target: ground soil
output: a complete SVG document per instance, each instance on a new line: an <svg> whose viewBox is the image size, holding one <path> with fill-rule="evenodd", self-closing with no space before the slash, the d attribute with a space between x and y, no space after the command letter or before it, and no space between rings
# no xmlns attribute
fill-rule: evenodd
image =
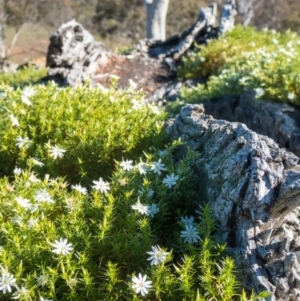
<svg viewBox="0 0 300 301"><path fill-rule="evenodd" d="M129 78L137 84L137 89L143 89L146 95L151 93L157 89L162 85L173 79L169 71L169 67L163 62L159 60L154 59L146 58L142 56L120 56L112 55L109 59L107 64L98 69L97 73L98 75L96 81L106 87L110 86L110 75L116 75L120 77L118 81L119 87L123 89L127 87L129 83Z"/></svg>

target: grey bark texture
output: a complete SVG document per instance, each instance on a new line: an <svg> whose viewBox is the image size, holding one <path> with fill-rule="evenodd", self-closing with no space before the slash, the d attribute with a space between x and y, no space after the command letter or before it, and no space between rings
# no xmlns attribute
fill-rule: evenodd
<svg viewBox="0 0 300 301"><path fill-rule="evenodd" d="M77 86L87 82L92 86L98 86L104 88L108 88L111 83L110 77L113 75L119 77L118 84L118 88L123 89L128 87L130 79L137 84L137 89L143 88L146 95L157 89L160 86L168 79L168 67L160 60L154 59L141 55L118 55L108 50L99 42L95 41L92 35L79 23L74 20L64 24L51 36L47 56L47 65L49 68L47 76L40 81L45 82L52 80L61 86Z"/></svg>
<svg viewBox="0 0 300 301"><path fill-rule="evenodd" d="M237 13L236 8L236 4L235 0L227 0L224 6L223 7L220 18L220 22L219 31L222 35L223 34L228 31L232 30L234 27L235 20L235 16Z"/></svg>
<svg viewBox="0 0 300 301"><path fill-rule="evenodd" d="M50 68L48 72L48 79L52 79L63 86L77 86L91 79L100 65L105 63L110 52L99 42L95 41L92 35L84 29L82 25L74 20L73 20L62 25L50 38L50 44L48 48L46 65Z"/></svg>
<svg viewBox="0 0 300 301"><path fill-rule="evenodd" d="M206 113L217 119L221 119L232 122L238 121L246 124L248 128L259 134L267 136L271 138L282 147L300 156L300 110L294 107L284 103L278 103L265 100L260 100L256 99L254 90L247 90L239 96L225 95L202 101ZM150 102L162 106L165 101L174 101L181 98L180 91L183 86L195 86L200 83L205 85L205 81L198 81L190 79L183 83L176 80L161 87L146 99Z"/></svg>
<svg viewBox="0 0 300 301"><path fill-rule="evenodd" d="M228 121L236 121L244 123L252 130L260 134L265 135L271 138L282 147L283 147L294 153L298 156L300 156L300 111L296 108L284 103L277 103L265 100L259 100L255 98L255 91L251 90L245 92L239 97L228 95L224 95L220 97L205 101L203 103L207 114L213 115L214 118L220 119L224 119Z"/></svg>
<svg viewBox="0 0 300 301"><path fill-rule="evenodd" d="M254 16L254 0L237 0L237 9L238 13L242 16L242 23L244 26L248 26Z"/></svg>
<svg viewBox="0 0 300 301"><path fill-rule="evenodd" d="M196 176L199 180L199 191L211 205L213 214L220 224L220 240L227 243L232 255L235 257L238 271L245 288L259 292L266 290L274 294L267 300L278 301L293 301L300 300L300 241L299 237L300 229L299 217L300 213L300 171L299 158L293 154L279 148L273 140L265 136L261 136L250 130L244 124L215 119L211 116L204 115L204 105L185 105L175 119L169 120L166 126L166 131L171 140L181 138L191 149L199 152L199 158L195 164ZM199 203L204 201L200 198Z"/></svg>
<svg viewBox="0 0 300 301"><path fill-rule="evenodd" d="M159 41L163 41L165 40L166 32L166 19L168 8L169 0L143 0L146 10L147 21L146 28L146 35L147 39L151 39Z"/></svg>
<svg viewBox="0 0 300 301"><path fill-rule="evenodd" d="M202 43L203 42L208 39L207 35L210 35L210 37L216 37L215 31L214 33L212 28L215 28L216 14L217 13L216 4L213 4L201 9L197 20L189 29L183 32L181 36L174 36L168 39L164 42L162 42L151 40L143 40L135 46L135 51L149 55L150 57L159 58L171 57L172 58L177 59L185 53L192 45L196 41L203 39Z"/></svg>
<svg viewBox="0 0 300 301"><path fill-rule="evenodd" d="M218 34L222 34L233 29L234 28L234 24L236 12L236 5L235 0L228 0L223 7L220 19L220 24L219 28L216 27L217 5L213 4L207 6L201 9L197 21L179 36L177 35L171 37L165 41L143 40L135 47L135 51L146 54L154 58L171 58L177 60L192 47L195 41L199 44L207 42L210 39L217 38Z"/></svg>

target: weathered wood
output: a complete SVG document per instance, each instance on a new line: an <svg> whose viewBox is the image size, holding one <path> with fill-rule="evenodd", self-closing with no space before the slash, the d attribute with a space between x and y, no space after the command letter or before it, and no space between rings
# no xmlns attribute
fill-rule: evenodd
<svg viewBox="0 0 300 301"><path fill-rule="evenodd" d="M183 32L181 36L173 36L165 41L164 42L152 40L142 40L136 45L135 50L139 52L144 53L154 58L160 58L171 57L177 59L185 53L192 46L193 42L198 40L209 33L212 35L215 35L215 24L216 18L217 8L216 4L213 4L201 9L197 20L189 29Z"/></svg>
<svg viewBox="0 0 300 301"><path fill-rule="evenodd" d="M151 39L163 41L165 40L165 26L167 13L169 2L169 0L143 0L144 6L145 4L147 18L146 35L147 39Z"/></svg>
<svg viewBox="0 0 300 301"><path fill-rule="evenodd" d="M243 26L248 26L254 16L254 3L255 1L257 5L257 1L253 0L237 0L237 9L238 13L242 16L242 22ZM274 3L270 4L273 5L274 5Z"/></svg>
<svg viewBox="0 0 300 301"><path fill-rule="evenodd" d="M106 49L102 43L95 41L92 35L84 29L82 25L74 20L73 20L62 25L50 38L50 44L48 48L47 59L46 65L49 67L48 80L51 79L63 86L76 86L82 84L90 79L95 73L99 65L103 64L107 61L107 57L111 52L107 49Z"/></svg>
<svg viewBox="0 0 300 301"><path fill-rule="evenodd" d="M118 88L127 88L130 79L137 83L137 89L144 88L146 95L160 86L165 80L161 78L166 76L168 72L167 67L161 60L152 59L147 56L139 55L118 55L107 49L99 42L95 41L92 35L80 24L74 20L62 25L51 37L47 57L47 65L49 68L48 75L43 81L53 80L61 86L77 86L88 82L92 85L100 84L105 87L109 87L111 82L109 76L114 75L119 77Z"/></svg>
<svg viewBox="0 0 300 301"><path fill-rule="evenodd" d="M300 300L300 240L298 236L300 232L299 216L300 212L300 171L299 158L293 154L279 148L277 144L270 138L256 134L241 123L231 123L204 115L203 105L187 105L182 108L180 113L175 120L170 120L166 129L171 140L181 138L192 150L199 151L200 155L195 167L199 181L199 189L202 195L206 194L214 215L220 224L220 240L226 242L236 260L239 273L245 287L259 292L265 290L274 293L269 300L276 301L293 301Z"/></svg>
<svg viewBox="0 0 300 301"><path fill-rule="evenodd" d="M113 66L110 62L115 60L120 61L120 57L107 49L99 42L95 41L92 35L82 27L84 26L73 20L64 24L51 36L47 56L47 65L49 68L47 80L53 80L62 86L76 86L84 83L88 81L95 83L100 78L99 71L104 70L108 74L107 66ZM135 47L132 56L159 60L168 58L173 60L177 60L191 48L195 41L198 43L204 43L209 39L218 37L218 29L215 25L217 10L216 4L213 4L201 9L200 13L196 22L180 36L173 36L166 41L148 40L141 41ZM221 26L219 31L222 33L233 28L234 21L234 14L235 4L234 0L230 0L224 7L221 19Z"/></svg>
<svg viewBox="0 0 300 301"><path fill-rule="evenodd" d="M283 103L272 102L267 99L259 100L255 97L255 90L249 90L243 92L240 96L224 95L203 101L205 112L217 119L223 119L232 122L238 121L246 124L248 128L258 133L272 138L280 147L284 147L298 156L300 156L300 126L299 122L300 118L300 110L290 105Z"/></svg>
<svg viewBox="0 0 300 301"><path fill-rule="evenodd" d="M234 0L228 0L223 7L220 18L220 22L219 31L222 35L223 34L228 31L232 30L234 28L235 18L236 13L237 15L236 6L236 1Z"/></svg>
<svg viewBox="0 0 300 301"><path fill-rule="evenodd" d="M235 0L228 0L223 7L220 19L220 25L218 29L216 26L217 4L213 4L201 9L197 21L187 30L179 36L177 35L170 37L167 41L144 40L140 41L136 46L135 50L139 52L144 53L154 58L171 58L177 60L191 48L194 42L200 43L204 43L213 38L217 38L218 33L222 34L233 29L234 28L234 24L236 12L236 4Z"/></svg>

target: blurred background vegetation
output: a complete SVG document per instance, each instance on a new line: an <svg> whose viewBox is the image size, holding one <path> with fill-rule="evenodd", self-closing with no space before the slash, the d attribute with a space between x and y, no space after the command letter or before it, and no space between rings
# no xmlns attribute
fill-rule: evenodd
<svg viewBox="0 0 300 301"><path fill-rule="evenodd" d="M79 22L99 40L103 42L107 47L113 50L125 48L145 37L146 25L146 15L142 0L51 0L0 0L0 15L5 10L5 43L9 58L18 63L23 63L34 59L42 61L46 54L50 35L63 23L75 18ZM289 29L300 33L300 0L254 0L255 14L250 24L260 29L267 27L282 31ZM184 0L170 0L167 18L167 37L180 33L191 25L196 19L201 7L211 3L218 3L219 11L225 0ZM237 23L242 20L237 16Z"/></svg>

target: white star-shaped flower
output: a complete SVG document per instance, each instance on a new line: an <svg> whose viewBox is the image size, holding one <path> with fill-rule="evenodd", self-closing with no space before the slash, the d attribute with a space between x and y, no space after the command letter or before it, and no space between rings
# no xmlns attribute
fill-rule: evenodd
<svg viewBox="0 0 300 301"><path fill-rule="evenodd" d="M0 92L0 99L3 99L7 97L7 92L2 91L4 92Z"/></svg>
<svg viewBox="0 0 300 301"><path fill-rule="evenodd" d="M50 147L49 153L50 151L50 156L55 159L60 158L62 158L63 157L65 152L66 152L66 150L58 147L59 146L54 145L56 146Z"/></svg>
<svg viewBox="0 0 300 301"><path fill-rule="evenodd" d="M104 181L103 180L100 176L99 181L93 181L94 184L96 184L92 186L93 189L98 190L103 193L106 194L108 193L108 190L110 190L109 183Z"/></svg>
<svg viewBox="0 0 300 301"><path fill-rule="evenodd" d="M30 218L28 221L27 225L28 229L32 229L33 228L37 225L39 220L37 219L39 218Z"/></svg>
<svg viewBox="0 0 300 301"><path fill-rule="evenodd" d="M137 110L142 109L144 105L143 104L142 102L135 99L132 99L131 101L132 105L132 109Z"/></svg>
<svg viewBox="0 0 300 301"><path fill-rule="evenodd" d="M38 286L46 286L48 284L49 278L47 275L43 274L39 275L37 278L37 282Z"/></svg>
<svg viewBox="0 0 300 301"><path fill-rule="evenodd" d="M13 173L16 175L20 175L22 171L22 169L17 167L13 170Z"/></svg>
<svg viewBox="0 0 300 301"><path fill-rule="evenodd" d="M3 272L0 279L0 289L3 293L4 295L7 292L11 293L12 291L12 287L17 287L16 282L16 280L12 274L5 272Z"/></svg>
<svg viewBox="0 0 300 301"><path fill-rule="evenodd" d="M156 205L158 204L153 203L149 206L148 207L148 214L150 217L154 217L154 215L158 213L160 210L158 206Z"/></svg>
<svg viewBox="0 0 300 301"><path fill-rule="evenodd" d="M181 220L185 226L194 227L195 225L194 221L194 217L193 216L189 217L185 216L181 218Z"/></svg>
<svg viewBox="0 0 300 301"><path fill-rule="evenodd" d="M21 98L22 102L29 106L33 105L32 104L31 99L30 101L30 97L31 97L36 93L34 89L30 87L25 87L23 90Z"/></svg>
<svg viewBox="0 0 300 301"><path fill-rule="evenodd" d="M47 203L54 203L54 201L51 196L45 189L42 189L38 191L37 192L35 195L35 199L37 202L44 203L42 202Z"/></svg>
<svg viewBox="0 0 300 301"><path fill-rule="evenodd" d="M17 299L26 300L31 299L30 297L30 293L28 289L27 289L23 286L19 289L18 287L17 290L13 295L12 299Z"/></svg>
<svg viewBox="0 0 300 301"><path fill-rule="evenodd" d="M25 185L26 187L30 187L32 183L36 183L40 182L40 178L39 180L33 173L31 173L28 179L28 181L26 181Z"/></svg>
<svg viewBox="0 0 300 301"><path fill-rule="evenodd" d="M18 136L17 139L16 146L20 148L24 148L23 147L27 148L30 142L29 138L27 137L23 138L20 136Z"/></svg>
<svg viewBox="0 0 300 301"><path fill-rule="evenodd" d="M147 173L148 168L146 164L142 162L141 162L139 163L138 163L136 167L138 168L140 174L142 175L146 175Z"/></svg>
<svg viewBox="0 0 300 301"><path fill-rule="evenodd" d="M151 109L154 114L158 115L162 114L162 110L156 105L154 105L150 106Z"/></svg>
<svg viewBox="0 0 300 301"><path fill-rule="evenodd" d="M22 197L17 197L15 198L18 204L25 209L26 209L26 210L31 208L32 207L32 203L31 205L30 200L27 199Z"/></svg>
<svg viewBox="0 0 300 301"><path fill-rule="evenodd" d="M19 122L17 118L13 115L12 114L8 117L10 117L12 123L12 127L13 126L19 127Z"/></svg>
<svg viewBox="0 0 300 301"><path fill-rule="evenodd" d="M52 251L53 253L65 255L69 254L73 249L72 244L70 243L68 243L67 239L60 238L59 242L57 239L54 243L51 243L51 245L55 248Z"/></svg>
<svg viewBox="0 0 300 301"><path fill-rule="evenodd" d="M155 173L159 175L161 175L161 171L167 170L166 169L165 164L163 163L161 163L161 159L158 160L160 161L154 162L153 163L151 166L151 170Z"/></svg>
<svg viewBox="0 0 300 301"><path fill-rule="evenodd" d="M123 170L128 171L130 171L134 168L132 164L133 161L131 160L125 160L124 162L124 160L120 163L120 167L121 166Z"/></svg>
<svg viewBox="0 0 300 301"><path fill-rule="evenodd" d="M142 214L149 215L149 206L145 205L141 203L140 204L140 200L139 197L137 203L136 203L130 207L135 210L136 210L140 213Z"/></svg>
<svg viewBox="0 0 300 301"><path fill-rule="evenodd" d="M36 174L31 173L28 179L28 181L30 181L32 183L36 183L40 182L40 178L39 180L35 175Z"/></svg>
<svg viewBox="0 0 300 301"><path fill-rule="evenodd" d="M29 98L29 96L28 98L25 94L24 97L22 94L22 99L21 97L22 102L26 104L27 106L31 106L32 104L32 103Z"/></svg>
<svg viewBox="0 0 300 301"><path fill-rule="evenodd" d="M184 242L192 243L196 243L200 238L199 233L196 227L186 225L185 228L186 230L180 232L180 237L184 238Z"/></svg>
<svg viewBox="0 0 300 301"><path fill-rule="evenodd" d="M77 185L72 185L71 187L72 189L77 191L84 195L87 195L87 190L86 188L81 186L80 184L75 184Z"/></svg>
<svg viewBox="0 0 300 301"><path fill-rule="evenodd" d="M170 252L165 252L157 245L151 247L152 251L147 252L147 254L152 255L146 260L151 261L150 264L151 265L159 265L157 264L161 263L165 262L166 258L169 253Z"/></svg>
<svg viewBox="0 0 300 301"><path fill-rule="evenodd" d="M66 282L69 287L73 288L77 286L78 282L79 281L75 278L69 278Z"/></svg>
<svg viewBox="0 0 300 301"><path fill-rule="evenodd" d="M132 279L133 285L132 283L132 287L138 295L139 292L142 296L144 296L147 294L148 294L149 289L152 287L152 281L146 281L147 279L147 275L143 275L140 273L139 272L138 277L134 276Z"/></svg>
<svg viewBox="0 0 300 301"><path fill-rule="evenodd" d="M31 158L31 160L33 164L41 167L44 166L44 163L43 163L35 158Z"/></svg>
<svg viewBox="0 0 300 301"><path fill-rule="evenodd" d="M166 187L170 188L175 185L176 185L176 183L179 178L179 176L177 175L175 176L173 172L171 175L167 175L163 180L163 182L166 186Z"/></svg>

